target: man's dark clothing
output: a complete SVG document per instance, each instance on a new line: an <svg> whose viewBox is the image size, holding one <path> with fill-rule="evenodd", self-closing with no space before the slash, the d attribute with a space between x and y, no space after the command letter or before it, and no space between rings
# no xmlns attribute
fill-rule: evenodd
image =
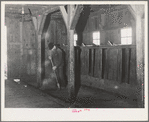
<svg viewBox="0 0 149 122"><path fill-rule="evenodd" d="M64 65L64 55L61 49L57 48L53 50L49 50L48 55L51 56L52 62L53 60L53 65L57 67L55 71L55 72L57 76L58 82L59 82L61 87L65 87L66 83L65 85L64 73L64 69L63 71Z"/></svg>

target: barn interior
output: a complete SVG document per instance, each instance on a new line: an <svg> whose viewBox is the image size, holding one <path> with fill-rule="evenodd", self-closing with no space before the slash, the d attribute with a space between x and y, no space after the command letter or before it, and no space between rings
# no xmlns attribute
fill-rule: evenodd
<svg viewBox="0 0 149 122"><path fill-rule="evenodd" d="M41 86L46 79L53 78L52 74L53 72L51 63L48 62L48 43L52 42L57 45L65 52L65 69L64 69L67 85L65 89L59 90L51 89L45 85L45 89L43 91L53 96L71 104L77 100L83 101L87 99L93 103L95 100L96 95L105 91L111 94L117 94L124 99L131 99L132 104L138 104L134 107L140 108L144 107L144 53L144 7L140 5L121 5L117 4L87 5L59 5L37 4L5 4L5 25L7 29L7 80L20 79L21 82L24 82L37 88ZM90 88L98 90L92 94L81 90L82 87L88 89ZM98 107L100 106L88 106L85 107ZM54 83L52 81L51 88ZM100 107L103 107L101 104Z"/></svg>

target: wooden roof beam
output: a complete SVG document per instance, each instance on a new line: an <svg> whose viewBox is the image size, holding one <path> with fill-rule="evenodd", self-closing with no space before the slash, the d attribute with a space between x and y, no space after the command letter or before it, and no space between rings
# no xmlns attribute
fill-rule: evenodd
<svg viewBox="0 0 149 122"><path fill-rule="evenodd" d="M62 16L64 20L66 26L68 29L68 15L64 6L59 6L60 10L62 14Z"/></svg>
<svg viewBox="0 0 149 122"><path fill-rule="evenodd" d="M56 11L59 10L59 6L55 6L53 7L49 6L49 7L42 9L41 10L32 12L32 15L37 17L39 15L48 15L48 14Z"/></svg>
<svg viewBox="0 0 149 122"><path fill-rule="evenodd" d="M33 16L31 17L34 25L35 29L40 36L42 33L42 32L46 18L46 15L41 15L37 17L37 18Z"/></svg>
<svg viewBox="0 0 149 122"><path fill-rule="evenodd" d="M34 25L35 30L37 31L37 18L35 17L31 17Z"/></svg>
<svg viewBox="0 0 149 122"><path fill-rule="evenodd" d="M74 30L79 19L80 15L81 11L82 13L83 7L82 5L78 5L74 8L76 9L74 10L72 18L70 24L70 29Z"/></svg>
<svg viewBox="0 0 149 122"><path fill-rule="evenodd" d="M137 15L141 16L142 17L143 17L145 10L143 5L128 5L127 7L128 9L135 19L136 19Z"/></svg>
<svg viewBox="0 0 149 122"><path fill-rule="evenodd" d="M42 20L39 26L38 33L40 35L41 35L44 27L45 22L47 15L42 15Z"/></svg>
<svg viewBox="0 0 149 122"><path fill-rule="evenodd" d="M44 15L48 15L48 14L56 11L59 10L59 6L54 6L56 7L52 7L43 12Z"/></svg>
<svg viewBox="0 0 149 122"><path fill-rule="evenodd" d="M67 28L68 28L68 26L69 24L70 29L73 30L74 30L79 19L80 15L81 11L82 13L83 7L82 5L76 5L76 6L73 11L71 17L70 19L69 17L69 22L71 23L68 24L68 15L64 6L60 6L60 8L64 21Z"/></svg>
<svg viewBox="0 0 149 122"><path fill-rule="evenodd" d="M130 6L132 5L128 5L127 7L130 12L135 20L136 20L136 13L132 7Z"/></svg>

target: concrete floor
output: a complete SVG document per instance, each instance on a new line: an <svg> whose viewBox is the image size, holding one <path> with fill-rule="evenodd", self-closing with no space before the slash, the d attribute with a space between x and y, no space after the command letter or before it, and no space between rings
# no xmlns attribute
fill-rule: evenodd
<svg viewBox="0 0 149 122"><path fill-rule="evenodd" d="M45 93L44 93L38 89L35 88L23 82L17 83L11 80L7 80L5 83L5 107L8 108L64 108L66 104L59 100L52 97Z"/></svg>
<svg viewBox="0 0 149 122"><path fill-rule="evenodd" d="M68 90L67 88L62 90L41 90L37 88L36 89L36 84L32 83L28 84L26 88L25 85L28 83L22 82L19 84L13 81L8 80L6 81L5 92L5 107L8 108L68 108L70 105L68 99ZM77 99L75 103L72 107L73 108L137 108L137 101L133 99L129 98L116 94L108 92L98 89L96 89L84 86L81 86L81 87L78 93Z"/></svg>

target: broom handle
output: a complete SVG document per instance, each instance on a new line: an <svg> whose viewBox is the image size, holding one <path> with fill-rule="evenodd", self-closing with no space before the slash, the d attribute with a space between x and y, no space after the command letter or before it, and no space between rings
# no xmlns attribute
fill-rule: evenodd
<svg viewBox="0 0 149 122"><path fill-rule="evenodd" d="M57 77L55 70L53 70L55 74L57 83L57 85L60 89L60 87ZM52 68L54 65L52 60L51 58Z"/></svg>

